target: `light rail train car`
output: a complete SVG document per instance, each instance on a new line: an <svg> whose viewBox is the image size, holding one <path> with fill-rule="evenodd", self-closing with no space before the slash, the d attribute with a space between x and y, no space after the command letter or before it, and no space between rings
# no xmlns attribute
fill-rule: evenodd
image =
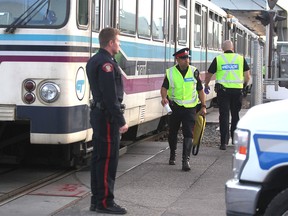
<svg viewBox="0 0 288 216"><path fill-rule="evenodd" d="M231 17L230 22L233 26L233 31L231 31L231 39L234 43L234 47L235 51L236 52L244 56L250 68L250 72L252 75L253 68L253 57L255 54L253 49L253 45L255 40L258 41L259 45L263 44L263 41L259 41L259 37L254 33L241 24L237 18L232 18ZM249 82L243 91L244 96L251 92L253 80L252 79L253 75L251 78ZM262 62L263 62L263 55L260 55L258 60ZM259 59L261 58L262 60Z"/></svg>
<svg viewBox="0 0 288 216"><path fill-rule="evenodd" d="M218 6L208 1L196 1L191 6L191 23L194 23L190 33L190 46L192 53L192 57L191 61L200 71L202 80L204 80L206 71L214 58L222 52L222 42L228 39L233 41L235 53L236 52L244 56L251 69L253 66L253 58L252 60L253 52L253 40L257 39L258 36L240 23L238 19L232 15L227 13ZM207 102L208 106L212 105L216 105L216 94L214 91L210 91L209 95L207 95ZM214 89L215 81L215 77L213 76L210 83L210 89ZM253 85L250 82L249 89Z"/></svg>
<svg viewBox="0 0 288 216"><path fill-rule="evenodd" d="M183 47L190 47L191 56L191 63L199 68L203 80L206 71L213 58L221 52L221 44L224 39L231 39L232 29L228 27L229 21L225 12L209 1L181 0L176 1L172 0L0 0L0 66L1 88L3 92L0 96L0 162L12 157L18 161L33 145L45 150L49 148L56 149L57 154L70 164L74 164L91 152L91 145L92 131L89 121L89 110L91 95L85 70L86 62L99 48L98 34L102 28L109 26L120 29L121 50L116 58L122 70L124 82L124 103L126 104L125 117L130 128L122 139L133 139L159 128L165 123L166 114L160 103L160 90L166 69L175 63L172 54ZM207 105L215 96L212 92L207 98ZM28 145L23 145L24 141L28 141Z"/></svg>

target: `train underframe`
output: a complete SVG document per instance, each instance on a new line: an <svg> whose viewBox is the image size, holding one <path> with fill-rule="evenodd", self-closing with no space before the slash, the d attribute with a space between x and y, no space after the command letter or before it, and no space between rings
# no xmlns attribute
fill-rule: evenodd
<svg viewBox="0 0 288 216"><path fill-rule="evenodd" d="M92 141L86 142L79 142L68 144L30 144L30 121L2 121L0 124L0 164L35 164L54 165L68 167L73 167L89 163L89 159L91 155L93 147L92 146ZM167 116L161 116L163 117L141 124L129 128L128 132L121 136L120 148L144 136L161 131L166 129L168 123Z"/></svg>

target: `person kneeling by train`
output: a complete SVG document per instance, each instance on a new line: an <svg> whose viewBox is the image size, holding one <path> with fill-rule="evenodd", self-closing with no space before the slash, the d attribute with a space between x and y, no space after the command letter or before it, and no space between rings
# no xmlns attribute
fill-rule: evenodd
<svg viewBox="0 0 288 216"><path fill-rule="evenodd" d="M182 170L187 171L191 170L189 162L192 148L193 132L193 128L195 124L196 107L200 98L201 104L201 114L206 115L205 95L201 81L199 77L199 72L197 68L189 65L189 48L183 48L172 55L176 58L177 64L166 70L166 74L160 91L162 99L161 104L164 106L169 103L173 113L169 116L169 130L168 141L170 149L170 154L169 165L175 165L177 144L177 135L182 122L182 130L184 138L183 142L182 163Z"/></svg>

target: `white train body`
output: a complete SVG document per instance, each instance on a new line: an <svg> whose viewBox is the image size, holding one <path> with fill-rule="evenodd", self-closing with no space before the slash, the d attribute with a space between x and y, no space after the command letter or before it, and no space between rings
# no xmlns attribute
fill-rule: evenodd
<svg viewBox="0 0 288 216"><path fill-rule="evenodd" d="M7 146L11 141L11 137L19 135L23 124L29 127L29 138L31 144L63 144L86 143L91 141L92 131L89 121L89 110L91 95L85 70L86 62L99 48L98 34L103 27L110 26L120 28L121 51L116 57L123 72L124 88L124 102L126 106L125 117L130 128L137 127L135 137L158 128L160 120L166 113L160 103L160 90L164 77L165 69L176 63L172 54L183 47L190 47L191 63L199 69L203 81L207 69L215 56L221 53L221 44L224 39L243 41L247 45L243 54L251 56L247 51L252 36L246 37L245 30L239 32L235 23L233 28L228 28L230 22L225 11L208 1L182 0L178 1L160 0L155 1L145 0L128 0L0 0L0 66L1 88L3 92L0 96L0 148ZM217 95L212 91L207 97L207 105ZM147 10L141 8L147 6Z"/></svg>

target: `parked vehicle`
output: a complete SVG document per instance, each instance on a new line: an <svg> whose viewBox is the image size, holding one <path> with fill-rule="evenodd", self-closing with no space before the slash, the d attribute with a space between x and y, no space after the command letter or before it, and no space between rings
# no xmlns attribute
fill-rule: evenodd
<svg viewBox="0 0 288 216"><path fill-rule="evenodd" d="M288 99L286 99L255 106L249 109L247 113L241 118L237 126L234 136L235 151L233 155L233 178L226 182L226 201L227 215L252 215L279 216L288 214L288 129L287 125L288 119Z"/></svg>

